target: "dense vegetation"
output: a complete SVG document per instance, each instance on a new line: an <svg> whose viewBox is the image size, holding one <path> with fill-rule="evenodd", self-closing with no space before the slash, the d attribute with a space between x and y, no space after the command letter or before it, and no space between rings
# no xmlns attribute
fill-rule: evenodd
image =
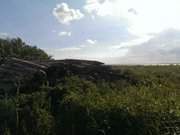
<svg viewBox="0 0 180 135"><path fill-rule="evenodd" d="M46 60L50 58L44 51L40 49L35 46L32 46L28 45L25 43L19 38L14 38L16 39L0 39L0 57L1 59L7 57L13 57L29 60Z"/></svg>
<svg viewBox="0 0 180 135"><path fill-rule="evenodd" d="M114 66L113 69L121 78L114 80L96 79L94 80L87 77L82 77L78 75L65 75L60 77L62 77L60 81L54 81L54 83L48 83L48 77L41 83L39 87L29 89L26 87L20 88L23 89L21 93L17 95L12 94L7 92L7 96L0 98L0 134L7 135L88 135L163 135L166 131L165 127L168 121L180 120L180 82L179 84L180 76L180 66ZM180 123L175 123L175 126L180 127ZM57 72L55 69L53 72Z"/></svg>

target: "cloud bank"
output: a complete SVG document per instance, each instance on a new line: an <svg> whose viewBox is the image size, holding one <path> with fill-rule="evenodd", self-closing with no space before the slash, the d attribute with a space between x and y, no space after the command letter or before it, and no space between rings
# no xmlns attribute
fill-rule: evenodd
<svg viewBox="0 0 180 135"><path fill-rule="evenodd" d="M78 44L67 48L66 47L59 50L51 50L50 53L54 53L54 56L59 59L64 58L70 58L93 59L100 60L107 63L116 64L120 63L124 64L128 64L135 63L133 64L144 63L180 63L180 17L178 13L180 13L180 0L132 0L86 0L81 10L69 8L69 7L66 3L62 3L58 5L54 9L53 13L59 21L63 24L70 24L71 21L77 20L82 21L81 18L91 16L93 22L97 22L102 19L102 26L106 26L103 24L110 20L120 24L126 23L122 26L129 32L125 36L133 35L134 39L127 40L126 42L117 40L117 42L111 41L103 44L102 38L101 41L94 35L103 34L109 31L98 31L99 30L97 26L93 25L94 29L97 29L91 37L98 40L98 42L95 40L86 38L86 40L82 44ZM67 36L72 34L65 33L61 33L60 36ZM108 29L110 32L117 31L117 29ZM89 21L86 25L88 26L92 23ZM118 30L122 32L122 28Z"/></svg>
<svg viewBox="0 0 180 135"><path fill-rule="evenodd" d="M119 64L117 63L126 64L148 64L167 63L180 63L180 31L178 30L172 29L168 29L170 30L166 30L158 34L152 38L145 42L134 46L128 47L128 51L126 55L122 57L118 57L112 60L112 59L107 61L108 63L112 63Z"/></svg>
<svg viewBox="0 0 180 135"><path fill-rule="evenodd" d="M136 35L140 35L152 33L157 33L170 28L180 29L180 18L178 14L180 11L180 1L178 0L132 0L86 0L86 5L84 6L84 10L91 15L104 17L111 16L118 19L118 18L122 18L126 20L127 20L129 26L127 29L132 33Z"/></svg>

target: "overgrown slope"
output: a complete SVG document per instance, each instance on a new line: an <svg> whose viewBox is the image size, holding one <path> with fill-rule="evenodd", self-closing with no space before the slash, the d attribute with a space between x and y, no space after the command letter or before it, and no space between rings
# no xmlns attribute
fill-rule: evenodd
<svg viewBox="0 0 180 135"><path fill-rule="evenodd" d="M107 66L100 62L79 60L48 60L36 62L32 61L27 61L20 59L7 57L9 58L3 60L0 66L0 81L6 81L0 84L0 134L7 135L94 135L176 135L180 135L180 130L180 66ZM8 79L12 81L5 85ZM12 87L9 87L11 83Z"/></svg>

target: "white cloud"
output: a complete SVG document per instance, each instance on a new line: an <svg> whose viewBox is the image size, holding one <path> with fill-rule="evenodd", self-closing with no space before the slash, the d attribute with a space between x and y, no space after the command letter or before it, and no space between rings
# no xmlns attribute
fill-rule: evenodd
<svg viewBox="0 0 180 135"><path fill-rule="evenodd" d="M95 44L97 41L96 40L88 39L85 41L90 44Z"/></svg>
<svg viewBox="0 0 180 135"><path fill-rule="evenodd" d="M62 4L57 4L55 8L53 10L53 15L57 18L60 23L65 24L69 24L73 21L75 20L79 20L84 17L84 14L81 13L79 9L73 9L68 6L68 4L64 3L60 3Z"/></svg>
<svg viewBox="0 0 180 135"><path fill-rule="evenodd" d="M0 38L5 38L9 37L9 34L7 33L0 33Z"/></svg>
<svg viewBox="0 0 180 135"><path fill-rule="evenodd" d="M88 13L97 15L102 16L111 15L112 7L112 3L108 0L86 0L86 5L84 7L85 11Z"/></svg>
<svg viewBox="0 0 180 135"><path fill-rule="evenodd" d="M73 47L57 49L47 49L45 50L49 53L47 54L53 55L55 59L65 59L69 58L78 59L85 59L98 60L103 62L107 62L103 60L105 59L103 58L116 58L120 56L125 56L127 54L128 50L127 48L117 49L112 48L110 44L109 46L103 45L97 44L97 45L92 47L92 46L87 44L85 45L81 45L77 47Z"/></svg>
<svg viewBox="0 0 180 135"><path fill-rule="evenodd" d="M140 45L141 44L149 41L153 36L154 35L145 35L147 36L136 38L135 39L125 42L123 42L118 45L113 45L112 48L115 49L128 48Z"/></svg>
<svg viewBox="0 0 180 135"><path fill-rule="evenodd" d="M118 57L114 59L109 60L109 62L113 63L134 64L148 64L167 63L180 63L180 30L168 29L170 30L166 30L156 35L152 38L145 42L138 45L129 47L129 50L126 55L122 57Z"/></svg>
<svg viewBox="0 0 180 135"><path fill-rule="evenodd" d="M62 31L61 33L60 31L58 35L61 36L68 36L69 37L73 34L70 32Z"/></svg>
<svg viewBox="0 0 180 135"><path fill-rule="evenodd" d="M93 16L100 16L102 17L111 16L117 19L125 19L128 23L128 30L133 34L140 36L145 35L151 33L158 33L166 29L172 28L179 29L180 29L180 17L178 13L180 12L180 1L178 0L126 0L86 0L86 4L85 4L84 8L86 12Z"/></svg>
<svg viewBox="0 0 180 135"><path fill-rule="evenodd" d="M61 52L59 51L64 52L65 51L66 52L77 51L81 49L82 48L76 47L68 47L70 48L66 48L56 49L57 52Z"/></svg>

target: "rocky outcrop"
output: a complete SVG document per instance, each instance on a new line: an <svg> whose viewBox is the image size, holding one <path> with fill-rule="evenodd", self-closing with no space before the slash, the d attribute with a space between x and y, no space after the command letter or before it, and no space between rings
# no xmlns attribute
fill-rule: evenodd
<svg viewBox="0 0 180 135"><path fill-rule="evenodd" d="M50 85L54 85L64 79L64 77L71 76L78 76L78 77L93 81L103 80L108 81L114 80L119 78L119 76L116 72L111 69L111 66L103 65L105 64L100 62L94 61L76 60L60 60L62 61L57 61L54 63L49 67L48 66L47 73L48 79L50 83Z"/></svg>
<svg viewBox="0 0 180 135"><path fill-rule="evenodd" d="M9 86L18 81L19 81L23 84L22 87L27 86L26 91L29 87L31 88L39 85L39 83L43 83L43 79L44 80L48 81L51 86L52 86L64 79L64 77L71 76L78 76L85 79L93 81L102 80L109 81L113 80L117 80L120 76L114 71L111 68L111 66L104 65L103 63L97 61L77 60L70 59L62 60L53 60L37 62L38 61L28 61L15 58L9 58L2 61L1 60L0 71L0 89L6 85L6 84Z"/></svg>
<svg viewBox="0 0 180 135"><path fill-rule="evenodd" d="M15 58L11 58L7 59L3 60L3 61L0 66L0 80L3 81L1 80L6 80L6 79L10 81L10 80L15 81L17 79L22 80L20 79L30 78L37 72L43 72L45 71L47 67L39 64L37 64L33 62L23 60Z"/></svg>
<svg viewBox="0 0 180 135"><path fill-rule="evenodd" d="M7 91L12 91L9 93L15 93L15 91L16 87L20 87L16 85L22 85L20 86L21 88L25 87L30 86L34 87L34 85L38 85L37 82L41 81L42 83L42 80L36 80L34 84L30 84L31 80L34 80L35 77L40 76L44 79L46 75L45 69L46 71L47 67L46 66L29 61L21 60L23 59L11 58L8 58L1 60L0 69L0 95L1 95Z"/></svg>

